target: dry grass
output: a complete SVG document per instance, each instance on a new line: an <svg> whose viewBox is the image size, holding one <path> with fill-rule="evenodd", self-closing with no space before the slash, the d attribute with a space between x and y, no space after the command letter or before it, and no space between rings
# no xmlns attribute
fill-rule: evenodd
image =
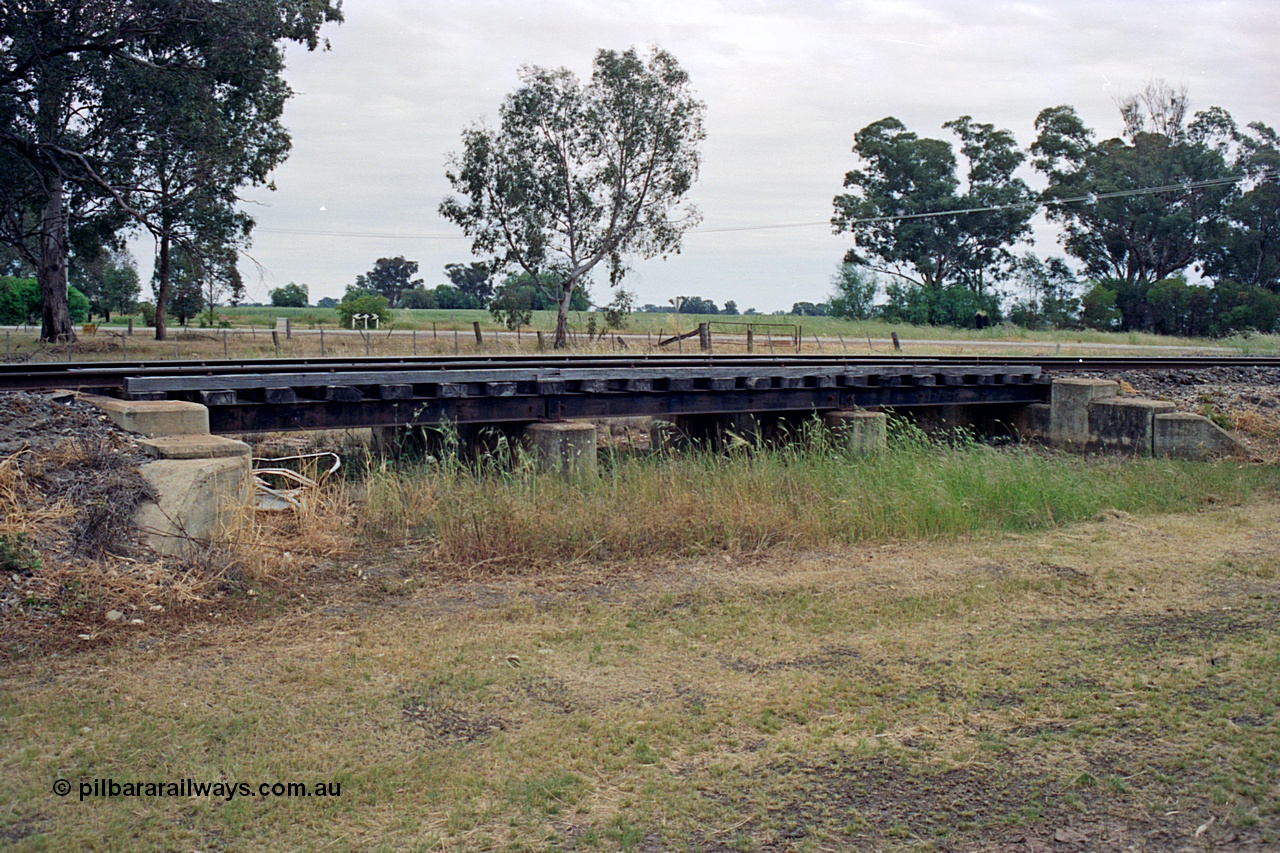
<svg viewBox="0 0 1280 853"><path fill-rule="evenodd" d="M517 454L513 465L480 471L429 459L417 465L375 467L361 487L357 530L368 547L395 545L416 550L427 561L477 571L518 570L585 560L631 560L722 552L749 553L776 547L806 548L870 541L946 538L986 530L1026 531L1089 518L1105 508L1151 512L1218 502L1239 502L1257 490L1273 493L1278 483L1274 469L1258 465L1208 465L1168 460L1085 459L1028 448L990 448L960 437L955 445L939 444L908 425L897 423L890 453L861 459L830 443L820 430L808 430L804 447L741 448L726 455L708 452L672 457L606 452L600 477L572 483L538 473L533 462Z"/></svg>
<svg viewBox="0 0 1280 853"><path fill-rule="evenodd" d="M926 545L881 543L744 557L579 565L542 578L470 583L383 557L309 605L268 621L228 625L214 612L187 636L159 637L140 627L132 640L69 660L9 665L0 676L0 737L17 746L0 759L0 836L19 849L322 849L325 845L372 850L977 850L1020 844L1026 849L1214 849L1234 841L1266 848L1280 841L1279 611L1280 529L1274 500L1199 513L1142 518L1116 513L1035 536L1009 534ZM207 798L78 799L50 794L54 779L187 779L235 781L341 781L341 799Z"/></svg>
<svg viewBox="0 0 1280 853"><path fill-rule="evenodd" d="M466 312L469 316L440 322L433 332L431 319L408 317L396 328L365 333L327 328L322 336L314 324L296 323L291 337L272 338L269 316L237 321L236 329L170 329L169 341L155 341L153 330L138 327L130 337L121 326L101 326L95 334L81 336L72 346L39 344L35 330L10 333L7 360L32 362L198 359L295 357L420 356L487 353L538 355L536 332L526 330L519 336L498 331L487 312ZM1208 347L1226 346L1243 354L1269 354L1277 351L1273 338L1262 336L1215 341L1087 331L1024 332L1004 328L982 331L945 328L892 326L882 323L856 324L822 318L807 318L801 352L808 354L886 354L894 351L885 340L895 328L902 338L904 355L1132 355L1142 352L1134 347L1159 347L1162 354L1194 354ZM640 316L622 334L627 347L621 347L612 335L594 341L581 334L572 341L571 354L636 353L688 354L697 350L696 341L657 349L658 331L671 332L671 322ZM746 353L746 336L716 334L715 351L721 354ZM754 351L758 354L795 352L778 340L771 349L763 336L756 339ZM485 343L477 346L471 326L471 314L481 321ZM681 329L694 328L699 318L682 318Z"/></svg>

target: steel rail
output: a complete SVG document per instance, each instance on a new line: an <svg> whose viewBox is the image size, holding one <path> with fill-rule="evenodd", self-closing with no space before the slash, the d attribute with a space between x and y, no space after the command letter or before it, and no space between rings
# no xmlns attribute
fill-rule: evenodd
<svg viewBox="0 0 1280 853"><path fill-rule="evenodd" d="M1280 356L1139 356L843 355L699 355L482 356L380 357L326 359L310 358L113 362L66 362L31 364L0 364L0 391L70 389L120 390L131 377L228 376L251 374L296 373L325 374L406 370L451 371L471 369L502 370L608 368L613 370L692 367L786 368L973 366L1035 366L1046 372L1075 372L1141 370L1202 370L1212 368L1280 368Z"/></svg>

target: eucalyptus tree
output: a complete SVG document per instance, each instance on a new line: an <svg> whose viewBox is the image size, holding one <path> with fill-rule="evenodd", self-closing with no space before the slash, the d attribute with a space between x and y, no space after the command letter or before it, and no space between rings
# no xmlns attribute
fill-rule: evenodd
<svg viewBox="0 0 1280 853"><path fill-rule="evenodd" d="M0 5L0 238L19 248L37 272L42 294L43 336L48 339L73 336L66 307L66 266L69 220L96 211L143 226L163 241L165 233L194 250L196 242L172 228L192 210L215 211L222 198L221 222L227 222L228 189L265 179L265 171L284 157L274 100L282 104L289 91L282 81L282 42L293 41L316 49L322 24L342 20L338 0L11 0ZM199 164L198 205L192 194L165 197L157 188L157 170L172 170L172 159L156 165L157 144L157 137L168 134L169 142L207 121L200 137L181 140L191 149L187 164ZM219 158L239 168L209 168Z"/></svg>
<svg viewBox="0 0 1280 853"><path fill-rule="evenodd" d="M1013 263L1010 247L1029 233L1029 223L1035 209L1033 191L1014 173L1025 158L1011 132L962 116L943 125L958 137L967 166L962 182L954 147L945 140L919 137L896 118L886 117L855 133L853 150L862 164L846 174L843 186L852 191L835 197L832 223L836 233L852 233L856 244L846 253L844 261L935 292L961 285L982 294L989 276L997 275Z"/></svg>
<svg viewBox="0 0 1280 853"><path fill-rule="evenodd" d="M521 270L553 296L558 307L554 346L562 349L567 344L567 317L575 290L586 285L594 268L606 264L611 287L620 285L630 257L665 257L680 250L683 234L699 222L699 214L686 198L698 175L705 106L693 93L688 75L671 54L656 48L644 58L633 48L624 52L598 51L590 80L584 84L570 70L527 66L520 70L521 85L502 102L497 129L478 124L462 131L463 152L452 156L446 176L459 197L449 196L440 207L441 215L460 226L472 240L472 253L489 258L492 270Z"/></svg>
<svg viewBox="0 0 1280 853"><path fill-rule="evenodd" d="M1232 173L1244 177L1240 191L1233 197L1226 209L1226 226L1215 245L1210 248L1205 259L1205 273L1219 281L1226 279L1280 293L1280 138L1275 130L1259 122L1253 122L1243 131L1232 129Z"/></svg>
<svg viewBox="0 0 1280 853"><path fill-rule="evenodd" d="M1204 259L1221 235L1221 226L1236 189L1227 153L1233 126L1225 112L1217 109L1197 113L1189 124L1185 92L1150 83L1145 91L1120 103L1124 135L1099 141L1070 105L1055 106L1041 111L1034 124L1039 134L1031 147L1034 167L1050 180L1042 195L1050 220L1063 224L1062 243L1067 253L1082 262L1086 275L1114 280L1137 289L1166 278Z"/></svg>

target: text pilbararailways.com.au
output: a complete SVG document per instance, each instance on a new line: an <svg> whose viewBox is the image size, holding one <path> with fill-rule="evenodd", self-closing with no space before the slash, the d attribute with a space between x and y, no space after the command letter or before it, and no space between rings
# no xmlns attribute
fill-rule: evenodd
<svg viewBox="0 0 1280 853"><path fill-rule="evenodd" d="M258 784L243 782L201 782L190 779L171 781L137 780L120 780L110 778L77 781L80 802L90 798L210 797L230 801L238 797L278 797L295 798L318 797L338 797L342 795L342 782L266 782ZM69 780L57 779L53 785L53 792L59 796L66 796L76 789Z"/></svg>

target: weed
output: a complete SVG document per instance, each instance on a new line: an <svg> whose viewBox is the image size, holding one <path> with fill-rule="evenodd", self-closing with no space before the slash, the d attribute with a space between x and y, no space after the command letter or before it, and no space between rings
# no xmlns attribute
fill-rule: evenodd
<svg viewBox="0 0 1280 853"><path fill-rule="evenodd" d="M28 533L23 532L9 534L0 534L0 572L8 573L29 574L39 569L41 562L39 556L29 541Z"/></svg>

